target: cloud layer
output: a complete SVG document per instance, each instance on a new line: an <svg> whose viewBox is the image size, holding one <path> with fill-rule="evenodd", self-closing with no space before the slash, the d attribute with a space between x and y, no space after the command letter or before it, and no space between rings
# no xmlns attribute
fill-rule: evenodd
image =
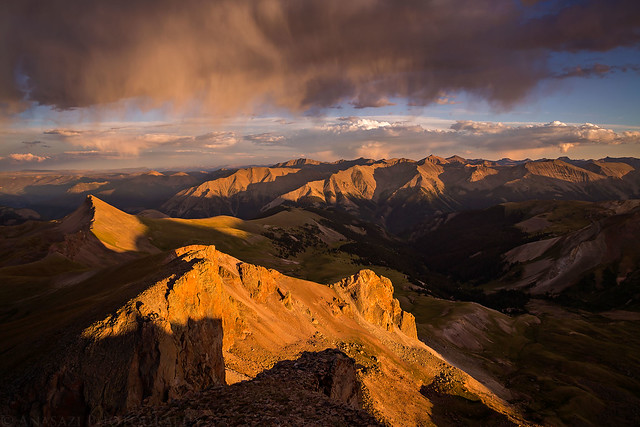
<svg viewBox="0 0 640 427"><path fill-rule="evenodd" d="M168 133L158 132L158 127L144 128L126 127L100 130L51 129L43 131L43 135L47 135L74 146L90 149L94 149L100 152L115 152L121 155L136 156L142 152L160 147L167 147L171 151L175 151L193 148L206 148L212 150L217 150L231 147L237 143L236 133L229 131L213 131L197 135L183 135L175 133Z"/></svg>
<svg viewBox="0 0 640 427"><path fill-rule="evenodd" d="M213 131L201 123L107 127L98 130L51 128L28 136L30 140L16 136L17 140L0 159L0 169L18 169L37 164L40 168L61 167L83 168L87 167L118 168L124 166L175 167L180 166L204 168L229 165L270 164L302 156L328 161L361 157L374 158L407 157L417 159L433 154L495 159L503 157L522 158L557 157L564 154L575 157L594 157L636 155L640 146L640 129L620 131L592 124L566 124L558 121L542 124L510 124L494 122L428 120L424 118L388 116L374 117L347 116L330 118L301 118L282 125L280 120L271 118L260 120L252 126L229 127L225 130Z"/></svg>
<svg viewBox="0 0 640 427"><path fill-rule="evenodd" d="M640 143L640 131L627 131L619 132L592 124L571 125L556 121L544 124L515 125L492 122L456 121L447 129L435 129L418 124L410 120L392 122L389 118L379 119L352 117L342 117L311 129L303 130L288 136L287 140L294 141L297 149L303 148L308 151L321 146L323 152L331 152L333 158L351 158L360 156L374 158L387 157L409 157L420 158L432 153L445 153L498 158L505 155L539 156L544 155L556 156L562 153L572 153L579 149L596 147L601 151L606 151L612 147L621 145L638 147Z"/></svg>
<svg viewBox="0 0 640 427"><path fill-rule="evenodd" d="M393 97L404 97L413 105L423 105L442 100L443 93L468 92L506 107L529 93L540 80L558 75L547 68L547 54L559 51L601 51L623 46L635 46L640 40L640 4L637 0L525 2L514 0L221 0L215 1L201 0L69 0L62 2L38 0L4 0L0 6L0 110L7 114L25 109L29 101L62 109L99 105L134 99L145 108L171 103L175 108L200 108L223 114L254 111L267 105L295 111L315 111L347 101L357 108L388 105ZM602 73L601 64L593 72Z"/></svg>

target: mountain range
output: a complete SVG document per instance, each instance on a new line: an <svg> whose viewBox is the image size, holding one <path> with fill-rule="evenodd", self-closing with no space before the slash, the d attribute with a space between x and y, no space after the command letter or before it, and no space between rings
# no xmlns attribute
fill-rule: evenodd
<svg viewBox="0 0 640 427"><path fill-rule="evenodd" d="M300 159L264 167L189 173L161 172L118 174L23 173L17 181L2 175L8 225L0 226L0 415L23 424L74 422L133 426L161 419L181 424L319 423L378 425L631 425L640 415L640 250L639 160L635 159L490 161L431 157L418 161L361 159L331 163ZM66 215L48 220L49 215L65 211Z"/></svg>
<svg viewBox="0 0 640 427"><path fill-rule="evenodd" d="M514 161L509 159L490 161L479 159L467 160L455 155L446 159L432 155L418 161L406 159L374 160L370 159L342 160L330 163L304 159L293 160L270 166L200 172L153 171L128 173L54 172L25 172L0 174L0 206L4 206L3 217L13 224L35 214L45 219L59 218L71 212L87 195L92 194L130 213L138 213L144 210L158 210L172 217L204 218L220 215L230 215L245 219L256 218L282 206L295 206L339 209L384 226L392 232L402 233L434 213L486 208L500 203L533 200L573 200L598 201L640 198L640 160L633 158L605 158L598 160L572 160L568 158Z"/></svg>
<svg viewBox="0 0 640 427"><path fill-rule="evenodd" d="M424 217L437 212L448 212L488 207L502 202L544 199L586 200L592 201L640 197L640 162L635 159L606 159L595 161L572 161L568 159L545 160L510 163L475 160L469 161L456 156L445 159L434 155L418 161L396 159L376 161L363 159L348 162L324 163L302 159L279 164L273 167L241 169L226 177L215 179L181 191L164 204L161 210L172 216L194 218L225 214L246 218L254 217L282 205L333 207L346 211L367 220L381 223L391 231L402 232L413 226Z"/></svg>

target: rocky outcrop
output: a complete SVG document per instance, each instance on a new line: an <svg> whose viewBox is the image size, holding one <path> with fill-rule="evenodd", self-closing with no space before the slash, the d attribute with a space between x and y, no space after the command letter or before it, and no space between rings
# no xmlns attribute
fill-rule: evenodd
<svg viewBox="0 0 640 427"><path fill-rule="evenodd" d="M249 291L252 298L259 302L264 302L267 296L270 295L276 291L276 282L273 275L270 271L263 267L245 263L242 263L238 265L239 276L245 288Z"/></svg>
<svg viewBox="0 0 640 427"><path fill-rule="evenodd" d="M401 309L399 301L393 297L393 287L391 282L387 277L377 276L372 270L363 270L331 286L341 297L352 304L367 322L381 326L387 330L392 331L397 328L410 337L417 338L415 319L413 315Z"/></svg>
<svg viewBox="0 0 640 427"><path fill-rule="evenodd" d="M215 387L205 391L191 394L185 399L180 399L160 407L146 406L121 417L104 420L100 425L151 425L157 420L175 420L181 424L198 425L248 425L258 422L262 425L364 425L375 426L380 425L374 417L361 409L361 384L357 377L355 361L339 350L328 349L320 352L304 352L298 359L279 362L272 368L260 374L254 379L226 387Z"/></svg>

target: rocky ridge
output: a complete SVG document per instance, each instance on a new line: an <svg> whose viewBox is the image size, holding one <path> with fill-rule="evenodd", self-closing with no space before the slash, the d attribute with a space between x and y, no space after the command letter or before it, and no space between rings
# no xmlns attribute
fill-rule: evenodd
<svg viewBox="0 0 640 427"><path fill-rule="evenodd" d="M190 246L172 252L161 263L158 274L148 278L142 292L112 313L88 326L46 365L51 369L10 394L9 407L19 414L29 414L36 419L52 419L75 414L87 421L123 415L143 405L152 413L162 406L183 408L201 410L206 399L226 394L225 384L241 383L230 391L259 386L266 381L275 389L281 389L271 379L280 378L283 360L306 360L303 351L317 353L332 348L340 349L345 355L319 358L343 373L318 382L304 380L306 374L317 379L316 368L303 369L303 389L319 398L318 389L337 405L364 408L381 422L397 425L429 423L433 405L419 390L443 371L449 372L459 388L482 401L491 410L517 416L503 401L467 375L448 364L436 353L416 339L414 318L400 309L390 282L370 271L363 271L330 287L285 276L276 271L244 263L209 246ZM221 407L215 414L195 412L196 418L226 416L234 411ZM358 413L348 414L339 409L338 416L368 418ZM347 378L346 383L338 385L339 378ZM351 373L355 365L355 379Z"/></svg>

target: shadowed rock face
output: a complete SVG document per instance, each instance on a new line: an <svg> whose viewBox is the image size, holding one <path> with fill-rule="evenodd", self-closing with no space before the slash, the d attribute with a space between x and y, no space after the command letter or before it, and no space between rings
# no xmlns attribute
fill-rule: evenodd
<svg viewBox="0 0 640 427"><path fill-rule="evenodd" d="M26 221L31 220L36 220L40 219L40 215L36 211L29 209L24 208L20 209L12 208L8 207L0 206L0 226L7 226L20 224Z"/></svg>
<svg viewBox="0 0 640 427"><path fill-rule="evenodd" d="M228 321L236 315L223 290L222 281L218 273L219 267L214 258L215 249L207 247L196 260L187 252L177 252L170 266L175 273L151 287L113 314L85 329L75 346L75 350L63 364L50 383L43 410L44 417L67 413L79 413L114 414L138 406L144 401L154 404L179 397L186 391L202 389L214 385L225 384L225 366L222 354L223 342L223 317ZM73 387L83 392L74 391Z"/></svg>
<svg viewBox="0 0 640 427"><path fill-rule="evenodd" d="M155 405L180 396L187 392L225 383L224 361L222 357L222 326L219 319L189 320L186 325L171 325L171 332L164 331L152 319L136 317L137 326L124 335L114 336L98 340L86 339L78 353L70 357L54 375L49 383L41 415L46 419L73 415L100 418L107 414L116 414L139 406L144 401Z"/></svg>
<svg viewBox="0 0 640 427"><path fill-rule="evenodd" d="M149 425L160 419L180 425L193 424L219 425L225 423L241 425L259 421L263 425L380 425L373 416L360 409L362 404L361 387L354 360L341 351L333 349L317 352L305 352L297 359L278 362L274 367L259 374L256 378L227 387L214 387L200 392L192 393L186 398L178 399L160 407L145 406L123 416L104 420L103 425Z"/></svg>

